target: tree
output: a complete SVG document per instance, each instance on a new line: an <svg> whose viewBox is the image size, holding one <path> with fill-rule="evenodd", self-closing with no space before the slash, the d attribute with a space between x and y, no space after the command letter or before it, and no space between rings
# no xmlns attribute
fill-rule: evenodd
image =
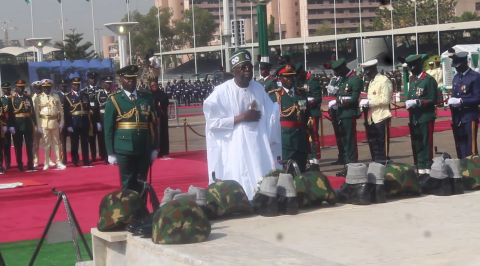
<svg viewBox="0 0 480 266"><path fill-rule="evenodd" d="M270 17L270 22L267 29L268 35L268 40L271 41L275 40L275 18L272 14Z"/></svg>
<svg viewBox="0 0 480 266"><path fill-rule="evenodd" d="M313 34L313 36L319 36L330 35L335 34L335 30L332 23L331 22L327 20L323 20L322 22L317 28Z"/></svg>
<svg viewBox="0 0 480 266"><path fill-rule="evenodd" d="M455 22L461 22L476 21L480 20L479 16L476 13L472 12L466 11L459 17L454 17L453 20Z"/></svg>
<svg viewBox="0 0 480 266"><path fill-rule="evenodd" d="M218 26L215 22L214 17L209 11L203 8L194 5L195 17L195 40L196 46L207 46L214 38L214 34ZM173 21L174 27L175 27L174 31L176 36L176 40L177 48L194 47L193 28L193 18L191 9L186 9L184 13L183 19Z"/></svg>
<svg viewBox="0 0 480 266"><path fill-rule="evenodd" d="M55 60L65 60L63 59L69 60L90 59L94 58L96 55L94 51L87 51L93 45L90 41L80 45L83 39L83 33L75 33L75 29L69 29L73 32L70 34L66 34L66 39L64 40L65 44L61 41L55 43L61 50L61 52L55 55Z"/></svg>

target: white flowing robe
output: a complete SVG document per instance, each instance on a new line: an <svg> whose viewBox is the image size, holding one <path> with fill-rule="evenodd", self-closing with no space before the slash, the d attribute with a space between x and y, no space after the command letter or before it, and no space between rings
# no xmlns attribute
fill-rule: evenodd
<svg viewBox="0 0 480 266"><path fill-rule="evenodd" d="M215 172L216 179L223 180L234 180L241 184L250 200L254 197L254 191L258 186L258 180L272 170L277 168L277 156L282 156L281 134L279 105L271 100L262 85L252 80L247 88L239 88L232 79L216 87L212 94L205 100L203 109L206 121L206 134L207 156L209 176L209 184L213 183L212 172ZM242 122L234 125L234 117L240 115L249 109L254 99L257 104L256 110L261 111L261 119L257 122Z"/></svg>

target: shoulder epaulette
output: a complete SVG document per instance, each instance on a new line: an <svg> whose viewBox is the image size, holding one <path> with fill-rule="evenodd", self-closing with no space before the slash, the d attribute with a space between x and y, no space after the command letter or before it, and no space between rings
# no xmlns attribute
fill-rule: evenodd
<svg viewBox="0 0 480 266"><path fill-rule="evenodd" d="M283 89L281 88L279 88L277 89L276 89L268 91L269 95L271 93L277 92L279 92Z"/></svg>
<svg viewBox="0 0 480 266"><path fill-rule="evenodd" d="M108 97L113 96L122 92L122 90L117 90L113 92L112 92L107 96L110 96Z"/></svg>
<svg viewBox="0 0 480 266"><path fill-rule="evenodd" d="M12 98L14 96L12 95L7 95L7 98Z"/></svg>
<svg viewBox="0 0 480 266"><path fill-rule="evenodd" d="M296 89L301 91L304 90L302 91L307 91L307 89L303 87L298 87Z"/></svg>

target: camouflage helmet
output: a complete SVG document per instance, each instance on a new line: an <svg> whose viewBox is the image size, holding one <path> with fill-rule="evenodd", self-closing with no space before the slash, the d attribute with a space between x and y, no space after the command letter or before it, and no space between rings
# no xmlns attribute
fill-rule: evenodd
<svg viewBox="0 0 480 266"><path fill-rule="evenodd" d="M118 190L108 194L102 198L99 209L100 215L97 225L98 230L101 231L124 229L126 225L134 221L143 219L148 216L149 212L140 196L137 192L130 190Z"/></svg>
<svg viewBox="0 0 480 266"><path fill-rule="evenodd" d="M211 219L228 216L234 213L240 213L252 214L253 210L248 199L244 190L241 185L237 182L233 180L220 180L209 185L206 190L206 200L207 198L206 212L207 216Z"/></svg>
<svg viewBox="0 0 480 266"><path fill-rule="evenodd" d="M403 163L390 163L386 165L384 181L387 196L392 196L406 194L421 195L421 189L418 180L417 175L414 170L413 166Z"/></svg>
<svg viewBox="0 0 480 266"><path fill-rule="evenodd" d="M325 201L333 205L337 203L337 200L334 189L332 187L328 179L322 172L314 171L309 171L295 177L294 182L297 192L297 197L300 206L311 204L320 204Z"/></svg>
<svg viewBox="0 0 480 266"><path fill-rule="evenodd" d="M468 190L479 189L480 187L480 156L478 155L473 155L467 157L463 159L461 159L460 164L463 182L464 189Z"/></svg>
<svg viewBox="0 0 480 266"><path fill-rule="evenodd" d="M196 243L204 241L211 234L211 225L205 214L196 203L187 199L182 199L178 200L174 200L169 202L156 211L153 218L152 229L152 241L156 244L179 244Z"/></svg>

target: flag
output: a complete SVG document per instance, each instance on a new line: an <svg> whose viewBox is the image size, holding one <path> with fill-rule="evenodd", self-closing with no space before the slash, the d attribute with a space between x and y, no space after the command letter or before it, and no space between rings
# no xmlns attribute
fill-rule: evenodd
<svg viewBox="0 0 480 266"><path fill-rule="evenodd" d="M25 0L25 1L28 5L30 2L30 0Z"/></svg>
<svg viewBox="0 0 480 266"><path fill-rule="evenodd" d="M58 0L59 3L61 3L61 0Z"/></svg>
<svg viewBox="0 0 480 266"><path fill-rule="evenodd" d="M85 0L88 2L90 2L90 0Z"/></svg>

